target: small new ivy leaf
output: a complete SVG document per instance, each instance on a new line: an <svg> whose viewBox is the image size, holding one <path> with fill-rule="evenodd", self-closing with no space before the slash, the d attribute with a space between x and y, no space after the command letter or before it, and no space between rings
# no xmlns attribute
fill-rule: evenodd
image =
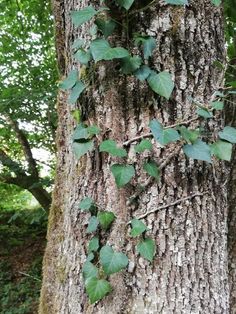
<svg viewBox="0 0 236 314"><path fill-rule="evenodd" d="M200 131L198 130L193 130L189 129L184 126L182 126L178 128L180 132L181 135L186 142L192 144L190 143L194 143L198 138L200 134Z"/></svg>
<svg viewBox="0 0 236 314"><path fill-rule="evenodd" d="M100 144L99 149L100 152L107 152L113 156L122 157L128 156L127 155L127 153L125 149L117 147L117 145L115 141L111 140L105 140Z"/></svg>
<svg viewBox="0 0 236 314"><path fill-rule="evenodd" d="M141 221L135 218L133 220L132 218L131 224L132 228L130 234L130 236L135 237L139 236L140 235L147 230L147 228L145 224Z"/></svg>
<svg viewBox="0 0 236 314"><path fill-rule="evenodd" d="M98 277L98 270L90 261L86 261L84 264L82 269L83 277L85 281L90 278Z"/></svg>
<svg viewBox="0 0 236 314"><path fill-rule="evenodd" d="M171 77L170 73L169 73L165 71L158 73L158 74L153 71L155 73L153 73L147 78L148 83L152 90L161 96L165 97L167 100L169 99L174 88L174 84Z"/></svg>
<svg viewBox="0 0 236 314"><path fill-rule="evenodd" d="M103 34L105 38L109 37L113 32L116 26L116 23L112 20L96 19L95 22L98 28Z"/></svg>
<svg viewBox="0 0 236 314"><path fill-rule="evenodd" d="M232 144L224 141L219 140L211 145L211 153L217 157L218 158L222 160L230 161L231 160L232 152Z"/></svg>
<svg viewBox="0 0 236 314"><path fill-rule="evenodd" d="M221 133L220 131L219 133L219 137L222 139L232 143L236 143L236 128L230 127L231 126L226 126Z"/></svg>
<svg viewBox="0 0 236 314"><path fill-rule="evenodd" d="M88 294L91 304L96 303L94 302L98 301L108 294L110 291L111 293L112 288L109 282L103 279L98 279L94 277L95 278L90 278L87 280L85 285L87 294Z"/></svg>
<svg viewBox="0 0 236 314"><path fill-rule="evenodd" d="M86 231L88 232L86 233L91 233L96 231L99 224L99 222L96 216L92 216L89 220L89 223Z"/></svg>
<svg viewBox="0 0 236 314"><path fill-rule="evenodd" d="M143 81L147 79L151 73L151 69L148 66L144 65L142 66L136 71L135 71L134 75L141 81Z"/></svg>
<svg viewBox="0 0 236 314"><path fill-rule="evenodd" d="M200 140L198 140L191 145L188 144L183 146L183 150L187 157L194 159L205 161L211 163L211 158L210 147L204 142Z"/></svg>
<svg viewBox="0 0 236 314"><path fill-rule="evenodd" d="M79 204L79 209L81 209L83 211L88 211L92 208L91 207L95 206L93 201L92 198L88 197L84 198Z"/></svg>
<svg viewBox="0 0 236 314"><path fill-rule="evenodd" d="M151 176L155 178L157 180L159 180L160 176L160 170L158 166L154 161L152 161L144 163L143 167L146 172Z"/></svg>
<svg viewBox="0 0 236 314"><path fill-rule="evenodd" d="M99 134L101 130L100 131L100 127L99 129L96 125L92 125L88 127L87 130L88 134L91 136Z"/></svg>
<svg viewBox="0 0 236 314"><path fill-rule="evenodd" d="M118 188L122 187L130 181L135 174L135 171L133 166L132 165L114 164L111 168L112 174L114 175L116 184Z"/></svg>
<svg viewBox="0 0 236 314"><path fill-rule="evenodd" d="M84 83L81 81L77 81L77 82L73 88L72 88L68 102L70 104L75 104L77 100L80 96L83 91L86 87Z"/></svg>
<svg viewBox="0 0 236 314"><path fill-rule="evenodd" d="M127 57L122 59L121 64L121 69L124 74L130 74L134 72L141 66L142 62L141 58L138 56L129 56Z"/></svg>
<svg viewBox="0 0 236 314"><path fill-rule="evenodd" d="M156 46L156 42L154 38L153 37L149 37L144 41L143 45L144 59L147 59L152 56L152 53Z"/></svg>
<svg viewBox="0 0 236 314"><path fill-rule="evenodd" d="M214 117L213 116L212 112L208 111L207 109L199 108L196 113L200 116L207 119L210 118Z"/></svg>
<svg viewBox="0 0 236 314"><path fill-rule="evenodd" d="M138 253L144 258L151 262L153 260L155 253L155 241L150 238L146 238L138 243L137 248Z"/></svg>
<svg viewBox="0 0 236 314"><path fill-rule="evenodd" d="M85 8L78 11L72 11L71 14L73 24L77 27L81 26L84 23L88 21L97 14L97 11L91 6L89 6Z"/></svg>
<svg viewBox="0 0 236 314"><path fill-rule="evenodd" d="M96 252L99 248L99 241L98 237L94 237L90 240L88 248L89 253L94 252Z"/></svg>
<svg viewBox="0 0 236 314"><path fill-rule="evenodd" d="M212 109L213 108L216 110L223 110L224 106L224 103L220 101L213 101L215 102L211 102Z"/></svg>
<svg viewBox="0 0 236 314"><path fill-rule="evenodd" d="M103 212L99 212L97 216L99 222L102 229L107 230L115 219L117 217L111 212L105 211Z"/></svg>
<svg viewBox="0 0 236 314"><path fill-rule="evenodd" d="M188 1L186 0L166 0L164 1L168 4L177 5L187 5L188 3Z"/></svg>
<svg viewBox="0 0 236 314"><path fill-rule="evenodd" d="M128 11L134 2L134 0L116 0L116 1L119 5L123 7Z"/></svg>
<svg viewBox="0 0 236 314"><path fill-rule="evenodd" d="M93 141L89 141L91 140L83 142L82 143L78 142L73 142L72 147L75 154L78 159L79 159L88 152L92 150L94 148L94 144Z"/></svg>
<svg viewBox="0 0 236 314"><path fill-rule="evenodd" d="M144 152L146 150L151 150L153 146L152 147L152 143L149 140L143 139L141 142L134 147L135 151L139 153Z"/></svg>
<svg viewBox="0 0 236 314"><path fill-rule="evenodd" d="M74 70L70 71L66 79L59 84L59 88L63 89L64 90L70 89L76 84L78 77L78 72L77 70Z"/></svg>
<svg viewBox="0 0 236 314"><path fill-rule="evenodd" d="M118 272L123 269L128 265L128 259L126 255L122 253L118 252L114 252L114 250L109 246L104 246L100 251L100 262L103 268L104 272L108 275Z"/></svg>

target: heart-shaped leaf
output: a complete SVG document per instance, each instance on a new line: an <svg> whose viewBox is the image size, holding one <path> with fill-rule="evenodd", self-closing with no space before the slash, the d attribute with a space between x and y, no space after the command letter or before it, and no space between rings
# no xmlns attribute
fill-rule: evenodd
<svg viewBox="0 0 236 314"><path fill-rule="evenodd" d="M81 81L77 81L77 82L73 88L72 88L68 102L70 103L68 104L75 104L77 100L80 96L83 91L86 87L84 83Z"/></svg>
<svg viewBox="0 0 236 314"><path fill-rule="evenodd" d="M128 183L135 174L134 166L130 165L114 164L111 168L112 174L114 175L116 184L117 184L117 187L121 187Z"/></svg>
<svg viewBox="0 0 236 314"><path fill-rule="evenodd" d="M167 99L169 99L174 88L174 84L171 77L170 73L164 71L157 74L155 72L150 75L147 80L149 85L153 91Z"/></svg>
<svg viewBox="0 0 236 314"><path fill-rule="evenodd" d="M152 148L152 144L149 140L143 139L140 143L135 146L135 151L139 153L144 152L146 150L151 150Z"/></svg>
<svg viewBox="0 0 236 314"><path fill-rule="evenodd" d="M105 140L100 144L99 149L100 152L107 152L113 156L122 157L128 156L127 155L127 153L125 149L117 147L117 145L115 141L111 140Z"/></svg>
<svg viewBox="0 0 236 314"><path fill-rule="evenodd" d="M171 128L165 129L164 130L163 126L155 119L150 122L149 126L154 137L162 146L166 145L172 142L174 142L180 139L180 135L179 134L176 130Z"/></svg>
<svg viewBox="0 0 236 314"><path fill-rule="evenodd" d="M130 234L132 237L136 237L140 235L147 230L147 228L145 224L141 221L135 218L133 220L132 218L131 224L132 228Z"/></svg>
<svg viewBox="0 0 236 314"><path fill-rule="evenodd" d="M72 146L73 148L73 150L77 158L79 159L89 151L91 151L92 150L94 146L93 141L86 141L81 143L77 142L73 142Z"/></svg>
<svg viewBox="0 0 236 314"><path fill-rule="evenodd" d="M72 11L71 14L73 24L77 27L81 26L84 23L88 21L97 14L97 11L91 6L87 6L89 7L85 7L85 8L78 11Z"/></svg>
<svg viewBox="0 0 236 314"><path fill-rule="evenodd" d="M146 259L150 261L152 261L154 257L155 253L155 241L150 238L146 238L146 239L139 242L137 246L137 250L140 255Z"/></svg>
<svg viewBox="0 0 236 314"><path fill-rule="evenodd" d="M146 172L151 176L155 178L157 180L159 180L160 176L160 170L157 164L153 161L149 161L149 162L144 163L143 167Z"/></svg>
<svg viewBox="0 0 236 314"><path fill-rule="evenodd" d="M230 161L231 160L232 152L232 144L224 141L219 140L211 145L211 153L217 157L218 158L222 160Z"/></svg>
<svg viewBox="0 0 236 314"><path fill-rule="evenodd" d="M211 158L210 147L204 142L200 140L198 140L191 145L188 144L183 146L183 150L187 157L194 159L205 161L211 163Z"/></svg>
<svg viewBox="0 0 236 314"><path fill-rule="evenodd" d="M151 69L148 66L144 65L140 67L134 74L140 81L143 81L147 79L151 73Z"/></svg>
<svg viewBox="0 0 236 314"><path fill-rule="evenodd" d="M100 261L105 273L108 275L118 272L123 269L128 265L128 259L126 255L122 253L114 252L114 250L109 246L103 246L100 252Z"/></svg>
<svg viewBox="0 0 236 314"><path fill-rule="evenodd" d="M124 74L130 74L134 72L141 66L142 62L141 58L138 56L129 56L127 57L122 59L121 64L121 69Z"/></svg>
<svg viewBox="0 0 236 314"><path fill-rule="evenodd" d="M111 292L112 289L110 283L107 281L102 279L98 279L93 277L94 278L90 278L86 281L85 288L86 286L86 291L89 297L89 299L91 303L92 304L101 299L110 292Z"/></svg>
<svg viewBox="0 0 236 314"><path fill-rule="evenodd" d="M94 203L92 199L93 198L87 197L82 200L81 201L79 204L79 209L81 209L83 211L88 211L93 207L96 205Z"/></svg>
<svg viewBox="0 0 236 314"><path fill-rule="evenodd" d="M96 21L95 22L98 28L103 34L105 38L109 37L113 32L116 26L116 23L112 20L96 19Z"/></svg>
<svg viewBox="0 0 236 314"><path fill-rule="evenodd" d="M90 261L86 261L84 264L82 269L83 277L85 281L90 278L94 278L95 276L95 279L98 275L98 270Z"/></svg>
<svg viewBox="0 0 236 314"><path fill-rule="evenodd" d="M99 212L97 216L99 222L102 229L107 230L115 219L116 218L114 214L114 213L106 211L102 212Z"/></svg>
<svg viewBox="0 0 236 314"><path fill-rule="evenodd" d="M221 133L220 131L219 133L219 137L222 139L232 143L236 143L236 129L232 127L228 126L226 126Z"/></svg>
<svg viewBox="0 0 236 314"><path fill-rule="evenodd" d="M88 248L89 253L94 252L96 252L99 248L99 241L98 237L94 237L90 240Z"/></svg>
<svg viewBox="0 0 236 314"><path fill-rule="evenodd" d="M99 224L99 222L96 216L92 216L89 221L89 223L86 231L88 232L86 233L91 233L96 231Z"/></svg>
<svg viewBox="0 0 236 314"><path fill-rule="evenodd" d="M70 89L76 84L78 77L78 72L77 70L73 70L71 71L70 71L66 79L59 84L59 87L64 90Z"/></svg>

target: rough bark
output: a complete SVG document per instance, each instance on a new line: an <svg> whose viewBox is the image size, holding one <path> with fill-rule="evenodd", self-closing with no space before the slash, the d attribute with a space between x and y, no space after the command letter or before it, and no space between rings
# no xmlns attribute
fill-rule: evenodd
<svg viewBox="0 0 236 314"><path fill-rule="evenodd" d="M53 204L50 214L47 247L44 260L44 273L40 309L40 314L115 313L229 313L229 293L227 271L227 209L226 188L227 170L222 162L216 161L211 165L186 159L182 152L175 155L162 171L161 179L158 184L152 182L138 198L134 204L127 204L127 198L137 191L137 183L143 183L148 178L140 170L143 157L135 156L132 143L129 149L129 161L134 163L138 174L130 186L118 190L109 167L117 158L108 158L106 154L100 154L97 149L84 157L78 162L73 154L71 146L71 135L75 126L65 92L60 92L58 99L59 126L58 131L58 162ZM120 144L138 135L148 132L149 121L154 117L167 125L192 118L195 110L188 98L190 96L207 103L211 100L213 92L218 89L222 82L222 74L212 66L215 59L224 62L224 40L221 9L211 5L209 1L192 1L188 8L157 4L140 14L135 14L129 26L130 34L143 31L156 38L157 45L151 65L158 70L167 70L173 74L176 87L172 98L169 102L153 94L147 86L138 82L133 77L114 76L116 63L100 63L94 77L94 84L82 99L79 105L83 113L83 119L99 126L102 130L99 140L107 138L115 139ZM117 217L110 233L103 241L126 253L130 260L128 271L110 276L114 292L95 305L90 305L84 290L81 269L86 257L89 238L85 231L89 215L78 211L78 202L86 196L90 196L104 209L113 211ZM57 42L61 44L59 53L67 62L65 68L67 73L73 66L71 47L72 43L78 36L88 38L86 34L88 27L84 26L79 33L71 24L70 11L95 3L95 1L65 1L54 0L56 26L59 27ZM131 218L139 216L162 205L169 204L195 193L207 193L165 208L146 217L146 223L151 230L148 234L157 242L157 252L154 262L150 264L135 253L135 241L130 238L127 223ZM174 144L165 149L156 146L153 158L161 164L178 146ZM119 29L112 39L115 43L127 43L132 47L126 33ZM213 122L207 127L211 130L224 120L219 117L218 122Z"/></svg>

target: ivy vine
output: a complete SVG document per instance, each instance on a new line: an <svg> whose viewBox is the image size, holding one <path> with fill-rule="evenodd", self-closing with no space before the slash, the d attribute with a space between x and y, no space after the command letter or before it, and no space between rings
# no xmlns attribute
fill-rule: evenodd
<svg viewBox="0 0 236 314"><path fill-rule="evenodd" d="M157 72L149 67L146 62L151 56L156 47L156 43L154 38L145 34L134 34L133 39L135 45L140 48L140 55L132 55L125 47L113 47L109 42L109 36L113 34L118 22L109 16L109 8L103 7L96 9L92 6L88 6L79 11L73 11L71 15L73 24L77 27L93 19L94 23L90 30L92 39L89 45L79 38L73 43L74 59L80 63L81 67L80 74L77 69L71 70L67 77L60 84L61 89L70 91L68 104L76 104L78 99L90 83L89 77L83 75L83 71L88 72L90 68L100 61L119 60L121 67L121 72L125 75L133 75L142 82L146 81L152 91L168 100L173 92L174 84L171 74L167 71ZM134 165L124 163L127 156L126 148L136 141L134 149L137 155L153 149L153 143L157 142L159 146L164 147L171 143L178 142L179 146L174 155L182 148L188 158L204 161L211 163L215 158L228 161L231 159L232 149L232 144L236 143L236 129L229 126L218 132L217 139L209 135L207 142L203 140L205 131L201 128L194 129L190 127L191 123L203 119L213 119L216 112L223 110L225 94L217 92L213 95L215 100L206 105L191 99L196 108L195 114L191 120L181 121L174 125L166 126L161 124L158 120L154 119L149 123L150 132L126 141L120 146L112 139L103 140L99 145L99 151L117 157L123 158L124 162L113 164L110 168L118 188L122 188L131 181L135 174ZM83 276L85 284L85 288L91 303L101 300L105 296L112 290L109 280L109 276L126 268L128 264L128 258L124 253L115 251L110 245L102 245L101 231L107 235L116 218L113 212L101 210L90 197L86 197L79 203L79 209L91 215L86 232L93 235L88 245L88 255L83 267ZM128 224L131 228L129 237L138 238L136 248L137 253L150 262L154 260L156 246L154 240L146 235L148 229L142 220L148 214L203 194L194 194L181 200L177 200L172 204L158 208L137 218L133 218ZM80 110L74 110L73 115L77 122L77 126L74 131L72 139L74 153L78 159L94 149L94 138L100 133L100 129L95 125L86 125L81 119ZM143 170L151 177L144 187L148 185L151 180L159 180L161 171L173 156L171 155L160 166L153 160L146 160L143 164ZM131 10L135 0L115 0L116 5L124 11L126 17L145 10L155 4L156 0L151 1L148 5L138 10ZM166 4L177 5L188 5L188 0L165 0ZM220 6L220 0L210 0L213 5ZM130 198L130 202L138 196L138 191Z"/></svg>

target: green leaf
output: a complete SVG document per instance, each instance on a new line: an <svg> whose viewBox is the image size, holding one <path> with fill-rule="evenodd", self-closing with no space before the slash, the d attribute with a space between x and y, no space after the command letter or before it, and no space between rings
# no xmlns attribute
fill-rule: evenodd
<svg viewBox="0 0 236 314"><path fill-rule="evenodd" d="M198 138L200 134L200 131L198 130L192 130L187 128L183 126L182 126L178 128L180 132L181 135L186 142L192 144L190 143L194 143Z"/></svg>
<svg viewBox="0 0 236 314"><path fill-rule="evenodd" d="M210 148L206 143L200 140L197 140L194 144L190 145L188 144L183 146L183 150L187 157L194 159L205 161L211 163L211 159Z"/></svg>
<svg viewBox="0 0 236 314"><path fill-rule="evenodd" d="M141 142L134 147L135 151L139 153L146 151L144 150L150 150L148 151L152 150L152 146L153 147L151 142L149 140L143 139Z"/></svg>
<svg viewBox="0 0 236 314"><path fill-rule="evenodd" d="M89 220L89 223L86 231L88 232L86 233L91 233L96 231L99 224L99 222L96 216L92 216Z"/></svg>
<svg viewBox="0 0 236 314"><path fill-rule="evenodd" d="M70 105L71 104L75 104L77 100L80 96L83 91L86 87L84 83L81 81L77 81L76 85L72 88L70 96L68 101Z"/></svg>
<svg viewBox="0 0 236 314"><path fill-rule="evenodd" d="M79 204L79 209L81 209L83 211L89 211L91 208L92 207L96 205L94 203L92 199L93 198L87 197L83 199Z"/></svg>
<svg viewBox="0 0 236 314"><path fill-rule="evenodd" d="M232 143L236 143L236 129L232 127L228 126L226 126L223 130L222 132L219 132L219 136L220 138Z"/></svg>
<svg viewBox="0 0 236 314"><path fill-rule="evenodd" d="M90 278L94 278L98 277L98 270L90 261L86 261L84 264L82 269L83 277L85 281Z"/></svg>
<svg viewBox="0 0 236 314"><path fill-rule="evenodd" d="M89 262L93 260L95 256L94 255L93 253L89 253L86 259L86 262Z"/></svg>
<svg viewBox="0 0 236 314"><path fill-rule="evenodd" d="M76 39L73 44L72 47L72 49L78 49L84 46L85 42L83 39Z"/></svg>
<svg viewBox="0 0 236 314"><path fill-rule="evenodd" d="M112 290L111 286L109 282L103 279L91 278L86 281L86 291L89 297L91 304L95 303L95 302L100 300L105 296Z"/></svg>
<svg viewBox="0 0 236 314"><path fill-rule="evenodd" d="M94 237L90 240L88 248L89 252L89 253L94 252L96 252L99 248L99 241L98 237Z"/></svg>
<svg viewBox="0 0 236 314"><path fill-rule="evenodd" d="M96 19L95 22L98 28L103 34L105 38L109 37L113 32L116 26L116 23L112 20Z"/></svg>
<svg viewBox="0 0 236 314"><path fill-rule="evenodd" d="M59 85L59 89L60 88L64 90L70 89L76 84L78 77L78 72L77 70L73 70L71 71L70 71L66 79L62 81Z"/></svg>
<svg viewBox="0 0 236 314"><path fill-rule="evenodd" d="M186 0L166 0L164 1L168 4L177 5L187 5L188 3L188 1Z"/></svg>
<svg viewBox="0 0 236 314"><path fill-rule="evenodd" d="M92 41L90 46L90 50L94 60L97 62L103 59L104 54L110 49L110 45L109 44L106 40L102 39L96 39Z"/></svg>
<svg viewBox="0 0 236 314"><path fill-rule="evenodd" d="M135 56L133 57L129 56L127 57L122 59L121 64L121 69L124 74L130 74L134 72L141 66L142 62L141 58L139 56Z"/></svg>
<svg viewBox="0 0 236 314"><path fill-rule="evenodd" d="M211 105L215 110L223 110L224 106L224 103L220 101L214 101L216 102L212 102Z"/></svg>
<svg viewBox="0 0 236 314"><path fill-rule="evenodd" d="M128 11L134 2L134 0L116 0L116 1L119 5L123 7Z"/></svg>
<svg viewBox="0 0 236 314"><path fill-rule="evenodd" d="M151 176L155 178L157 180L159 180L160 176L160 171L158 165L153 161L149 161L151 162L144 163L143 167L146 172Z"/></svg>
<svg viewBox="0 0 236 314"><path fill-rule="evenodd" d="M99 212L97 216L97 217L102 229L107 230L115 219L117 217L111 212L105 211L103 212Z"/></svg>
<svg viewBox="0 0 236 314"><path fill-rule="evenodd" d="M151 73L151 69L148 66L144 65L140 67L141 68L137 70L134 74L140 81L143 81L147 79Z"/></svg>
<svg viewBox="0 0 236 314"><path fill-rule="evenodd" d="M130 234L130 236L135 237L139 236L140 235L147 230L147 228L145 224L141 221L135 218L133 220L132 218L131 224L132 228Z"/></svg>
<svg viewBox="0 0 236 314"><path fill-rule="evenodd" d="M152 56L152 53L156 46L156 42L154 38L153 37L149 37L144 41L143 45L144 59L147 59Z"/></svg>
<svg viewBox="0 0 236 314"><path fill-rule="evenodd" d="M146 239L139 242L137 246L137 250L140 255L144 258L151 262L153 260L155 253L155 241L150 238L146 238Z"/></svg>
<svg viewBox="0 0 236 314"><path fill-rule="evenodd" d="M107 51L106 52L103 57L104 60L110 60L117 59L121 59L126 57L129 56L129 52L125 49L121 47L114 47L116 48L111 48Z"/></svg>
<svg viewBox="0 0 236 314"><path fill-rule="evenodd" d="M202 117L207 119L208 118L212 118L213 116L213 114L209 111L206 109L199 108L198 110L197 108L197 114Z"/></svg>
<svg viewBox="0 0 236 314"><path fill-rule="evenodd" d="M156 120L155 119L150 122L149 126L154 137L162 146L166 145L172 142L174 142L180 139L180 135L179 134L176 130L171 128L167 129L164 129L162 125Z"/></svg>
<svg viewBox="0 0 236 314"><path fill-rule="evenodd" d="M211 0L211 3L216 6L219 6L221 4L221 0Z"/></svg>
<svg viewBox="0 0 236 314"><path fill-rule="evenodd" d="M87 65L90 60L91 60L91 56L90 52L86 51L83 49L79 49L74 56L74 58L78 61L83 65Z"/></svg>
<svg viewBox="0 0 236 314"><path fill-rule="evenodd" d="M219 140L211 145L211 153L217 157L218 158L222 160L230 161L231 160L232 152L232 144L224 141Z"/></svg>
<svg viewBox="0 0 236 314"><path fill-rule="evenodd" d="M111 168L112 174L114 175L116 184L117 184L117 187L122 187L129 182L134 175L135 175L135 171L133 166L132 165L114 164Z"/></svg>
<svg viewBox="0 0 236 314"><path fill-rule="evenodd" d="M79 123L74 131L72 138L73 141L78 140L84 139L88 139L89 137L88 129L83 123Z"/></svg>
<svg viewBox="0 0 236 314"><path fill-rule="evenodd" d="M174 88L174 84L172 80L171 76L168 72L164 71L157 74L155 72L150 75L147 80L149 85L153 91L167 99L169 99Z"/></svg>
<svg viewBox="0 0 236 314"><path fill-rule="evenodd" d="M97 14L97 12L92 6L88 6L81 10L77 11L72 11L71 14L73 24L77 27L81 26L83 23L87 22Z"/></svg>
<svg viewBox="0 0 236 314"><path fill-rule="evenodd" d="M72 147L75 154L78 159L79 159L89 151L90 151L94 148L94 144L93 141L86 141L81 143L79 142L73 142Z"/></svg>
<svg viewBox="0 0 236 314"><path fill-rule="evenodd" d="M101 130L100 131L100 127L99 129L96 125L92 125L88 127L87 130L88 134L91 136L99 134Z"/></svg>
<svg viewBox="0 0 236 314"><path fill-rule="evenodd" d="M104 246L100 251L100 261L103 268L104 272L108 275L118 272L123 269L128 265L128 259L126 255L122 253L114 252L114 250L109 246Z"/></svg>
<svg viewBox="0 0 236 314"><path fill-rule="evenodd" d="M78 109L76 109L72 111L72 115L78 124L80 123L81 119L81 111Z"/></svg>
<svg viewBox="0 0 236 314"><path fill-rule="evenodd" d="M128 156L126 150L118 147L117 146L116 142L112 140L105 140L100 144L99 149L100 152L107 152L113 156L122 157Z"/></svg>

